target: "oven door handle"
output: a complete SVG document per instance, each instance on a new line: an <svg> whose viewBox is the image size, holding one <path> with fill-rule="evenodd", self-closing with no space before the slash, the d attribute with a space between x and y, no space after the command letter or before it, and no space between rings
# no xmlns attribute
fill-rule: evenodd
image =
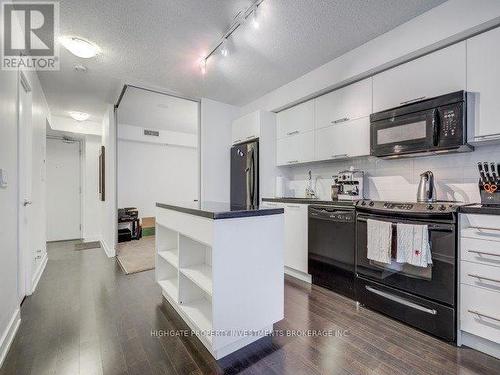
<svg viewBox="0 0 500 375"><path fill-rule="evenodd" d="M436 230L449 232L453 232L453 225L443 224L427 224L429 230ZM368 218L357 216L357 221L363 222L367 222ZM394 225L398 225L398 222L388 221L387 220L384 222L390 222ZM400 223L405 224L405 221ZM377 219L372 219L375 220L379 220ZM424 224L419 224L422 225L426 225ZM418 223L415 225L419 225ZM383 221L385 220L380 220Z"/></svg>
<svg viewBox="0 0 500 375"><path fill-rule="evenodd" d="M420 311L433 315L437 315L437 310L427 308L413 302L407 300L398 296L385 292L379 290L370 286L364 286L370 292L378 295L382 297L403 305L407 306Z"/></svg>

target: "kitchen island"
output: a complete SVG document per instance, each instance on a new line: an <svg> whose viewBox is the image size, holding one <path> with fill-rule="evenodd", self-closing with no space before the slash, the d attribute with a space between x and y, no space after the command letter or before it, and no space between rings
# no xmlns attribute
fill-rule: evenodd
<svg viewBox="0 0 500 375"><path fill-rule="evenodd" d="M172 204L156 203L156 280L162 289L162 294L217 360L271 333L274 324L284 318L284 264L283 255L284 217L282 208L266 208L233 206L223 203L212 202Z"/></svg>

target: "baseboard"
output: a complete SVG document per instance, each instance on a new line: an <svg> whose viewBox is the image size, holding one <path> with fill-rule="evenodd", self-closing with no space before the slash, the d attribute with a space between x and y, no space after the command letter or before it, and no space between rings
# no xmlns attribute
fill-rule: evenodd
<svg viewBox="0 0 500 375"><path fill-rule="evenodd" d="M107 256L111 258L114 257L115 257L115 251L111 251L111 250L108 245L107 245L105 241L101 240L100 239L101 246L104 250Z"/></svg>
<svg viewBox="0 0 500 375"><path fill-rule="evenodd" d="M6 358L11 345L14 339L21 322L20 311L18 307L14 313L8 325L2 335L0 339L0 368L1 368Z"/></svg>
<svg viewBox="0 0 500 375"><path fill-rule="evenodd" d="M291 268L285 266L285 274L306 282L308 283L312 283L312 277L310 274L306 274L300 271L295 270Z"/></svg>
<svg viewBox="0 0 500 375"><path fill-rule="evenodd" d="M32 286L30 295L34 293L37 287L43 273L47 264L48 258L48 256L46 252L45 252L41 263L33 278L32 279Z"/></svg>
<svg viewBox="0 0 500 375"><path fill-rule="evenodd" d="M84 237L83 240L85 242L101 242L102 244L102 241L100 237L96 236L91 236L89 237Z"/></svg>
<svg viewBox="0 0 500 375"><path fill-rule="evenodd" d="M471 348L485 353L489 355L500 359L500 344L488 340L472 334L467 333L462 331L462 338L461 342L462 346L466 346Z"/></svg>

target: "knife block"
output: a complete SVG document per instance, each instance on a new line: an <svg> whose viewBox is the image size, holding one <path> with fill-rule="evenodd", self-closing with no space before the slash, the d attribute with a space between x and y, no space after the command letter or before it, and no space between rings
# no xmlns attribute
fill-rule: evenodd
<svg viewBox="0 0 500 375"><path fill-rule="evenodd" d="M479 183L479 187L481 200L481 204L483 205L496 206L496 205L500 206L500 190L498 190L493 193L490 193L485 190L483 184L480 179ZM500 189L500 186L496 186Z"/></svg>

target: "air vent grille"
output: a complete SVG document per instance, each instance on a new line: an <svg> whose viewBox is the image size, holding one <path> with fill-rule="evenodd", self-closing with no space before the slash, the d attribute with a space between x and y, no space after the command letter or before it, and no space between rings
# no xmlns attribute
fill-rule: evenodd
<svg viewBox="0 0 500 375"><path fill-rule="evenodd" d="M160 136L160 132L155 130L146 130L145 128L144 133L144 135L147 136L151 136L158 137Z"/></svg>

